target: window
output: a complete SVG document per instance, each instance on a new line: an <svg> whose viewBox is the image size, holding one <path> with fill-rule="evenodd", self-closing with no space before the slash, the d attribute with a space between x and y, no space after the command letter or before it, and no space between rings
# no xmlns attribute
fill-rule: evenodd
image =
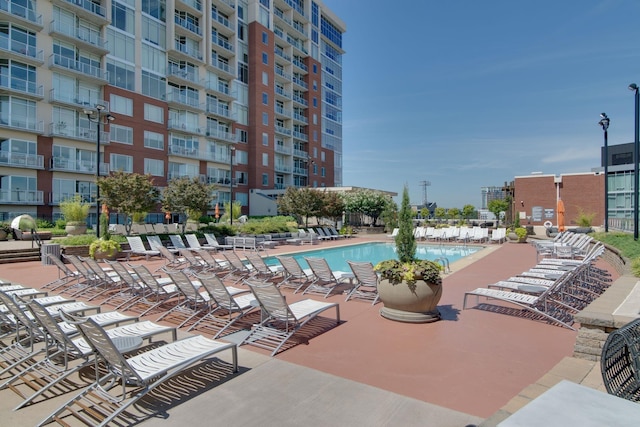
<svg viewBox="0 0 640 427"><path fill-rule="evenodd" d="M148 42L158 46L165 49L166 41L166 29L165 25L157 21L153 20L146 16L142 14L142 39Z"/></svg>
<svg viewBox="0 0 640 427"><path fill-rule="evenodd" d="M323 151L321 151L320 155L322 163L323 162L327 161L326 160L326 153Z"/></svg>
<svg viewBox="0 0 640 427"><path fill-rule="evenodd" d="M268 54L264 52L262 54L262 60L263 64L268 65Z"/></svg>
<svg viewBox="0 0 640 427"><path fill-rule="evenodd" d="M269 157L268 153L263 153L262 156L262 165L265 166L269 166Z"/></svg>
<svg viewBox="0 0 640 427"><path fill-rule="evenodd" d="M262 176L262 185L264 186L268 186L269 184L269 177L267 173L263 173Z"/></svg>
<svg viewBox="0 0 640 427"><path fill-rule="evenodd" d="M110 48L110 54L120 59L133 63L135 62L135 38L127 35L127 34L119 32L111 28L107 28L107 41Z"/></svg>
<svg viewBox="0 0 640 427"><path fill-rule="evenodd" d="M157 0L155 1L142 1L142 12L143 12L165 23L165 18L166 0Z"/></svg>
<svg viewBox="0 0 640 427"><path fill-rule="evenodd" d="M312 85L314 91L317 91L318 89L317 81L315 80L313 80Z"/></svg>
<svg viewBox="0 0 640 427"><path fill-rule="evenodd" d="M263 92L262 95L262 102L264 105L268 105L268 94L265 92Z"/></svg>
<svg viewBox="0 0 640 427"><path fill-rule="evenodd" d="M269 135L267 133L263 133L262 136L262 142L263 146L268 146L269 144Z"/></svg>
<svg viewBox="0 0 640 427"><path fill-rule="evenodd" d="M133 158L134 157L120 154L110 154L110 171L121 171L129 173L133 173Z"/></svg>
<svg viewBox="0 0 640 427"><path fill-rule="evenodd" d="M112 4L112 8L111 25L123 31L127 32L131 34L135 34L135 28L134 11L122 4L114 1Z"/></svg>
<svg viewBox="0 0 640 427"><path fill-rule="evenodd" d="M268 34L266 32L262 32L262 41L264 44L268 44Z"/></svg>
<svg viewBox="0 0 640 427"><path fill-rule="evenodd" d="M32 130L36 130L36 122L37 118L36 111L36 102L20 98L7 96L0 96L0 123L8 124L15 127Z"/></svg>
<svg viewBox="0 0 640 427"><path fill-rule="evenodd" d="M119 125L111 124L110 127L110 141L115 142L132 145L133 143L133 128Z"/></svg>
<svg viewBox="0 0 640 427"><path fill-rule="evenodd" d="M147 69L154 72L158 74L166 74L166 54L163 50L147 44L142 44L142 56L141 60L143 69Z"/></svg>
<svg viewBox="0 0 640 427"><path fill-rule="evenodd" d="M164 135L160 133L153 132L144 130L144 147L153 149L164 150Z"/></svg>
<svg viewBox="0 0 640 427"><path fill-rule="evenodd" d="M107 67L109 83L117 87L132 91L135 90L135 75L134 66L125 63L114 58L107 58Z"/></svg>
<svg viewBox="0 0 640 427"><path fill-rule="evenodd" d="M164 100L165 98L167 88L166 87L166 79L156 74L154 74L144 70L142 70L142 92L143 94L153 98Z"/></svg>
<svg viewBox="0 0 640 427"><path fill-rule="evenodd" d="M242 143L247 143L248 141L248 135L247 131L241 129L237 129L236 132L238 136L238 141Z"/></svg>
<svg viewBox="0 0 640 427"><path fill-rule="evenodd" d="M321 167L321 175L322 177L326 177L326 171L325 167Z"/></svg>
<svg viewBox="0 0 640 427"><path fill-rule="evenodd" d="M313 107L317 107L317 98L315 97L313 97L313 102L312 100Z"/></svg>
<svg viewBox="0 0 640 427"><path fill-rule="evenodd" d="M164 162L163 160L144 158L144 173L149 174L153 176L164 176Z"/></svg>
<svg viewBox="0 0 640 427"><path fill-rule="evenodd" d="M268 117L268 113L264 112L263 111L262 117L262 121L263 125L268 126L269 121Z"/></svg>
<svg viewBox="0 0 640 427"><path fill-rule="evenodd" d="M133 116L133 101L132 99L113 94L110 94L110 108L111 112L113 112L129 116Z"/></svg>
<svg viewBox="0 0 640 427"><path fill-rule="evenodd" d="M316 142L318 141L318 132L317 130L313 130L313 141Z"/></svg>
<svg viewBox="0 0 640 427"><path fill-rule="evenodd" d="M312 116L312 122L315 126L316 125L318 124L317 115L315 112Z"/></svg>
<svg viewBox="0 0 640 427"><path fill-rule="evenodd" d="M164 123L164 108L156 106L151 104L145 103L144 106L144 119L150 121L161 124Z"/></svg>
<svg viewBox="0 0 640 427"><path fill-rule="evenodd" d="M262 72L262 81L263 85L269 86L269 80L267 72Z"/></svg>
<svg viewBox="0 0 640 427"><path fill-rule="evenodd" d="M312 67L313 73L316 74L317 74L317 64L314 63Z"/></svg>
<svg viewBox="0 0 640 427"><path fill-rule="evenodd" d="M248 65L243 63L239 63L238 66L238 80L246 84L248 83Z"/></svg>

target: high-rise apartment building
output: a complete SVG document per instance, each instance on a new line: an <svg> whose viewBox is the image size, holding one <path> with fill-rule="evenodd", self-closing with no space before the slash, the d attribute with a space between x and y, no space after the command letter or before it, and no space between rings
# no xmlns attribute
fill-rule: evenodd
<svg viewBox="0 0 640 427"><path fill-rule="evenodd" d="M290 186L342 186L342 37L346 25L318 0L7 0L0 2L0 220L24 213L56 219L60 201L79 193L86 201L96 202L96 176L119 170L153 175L155 185L163 188L172 177L196 177L216 185L215 203L238 199L249 214L249 193L272 193ZM91 223L97 217L93 209Z"/></svg>

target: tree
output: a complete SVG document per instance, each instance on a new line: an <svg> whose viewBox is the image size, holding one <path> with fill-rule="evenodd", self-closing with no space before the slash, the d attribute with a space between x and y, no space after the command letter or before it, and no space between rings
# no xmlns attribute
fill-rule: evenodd
<svg viewBox="0 0 640 427"><path fill-rule="evenodd" d="M509 208L509 203L507 200L499 199L493 199L488 204L488 210L493 213L496 217L497 221L497 226L500 222L500 212L506 212Z"/></svg>
<svg viewBox="0 0 640 427"><path fill-rule="evenodd" d="M420 210L420 215L422 219L426 219L425 220L429 218L430 212L428 208L424 207Z"/></svg>
<svg viewBox="0 0 640 427"><path fill-rule="evenodd" d="M241 214L242 205L241 205L240 201L235 200L232 204L230 201L224 202L223 206L225 211L225 213L221 219L224 220L229 220L230 222L230 218L228 216L229 212L234 220L235 219L238 218Z"/></svg>
<svg viewBox="0 0 640 427"><path fill-rule="evenodd" d="M289 214L297 218L298 224L302 223L302 216L304 220L305 227L308 227L308 220L310 216L318 216L322 211L323 198L322 193L314 189L308 188L302 188L288 187L283 195L278 198L278 209L281 214Z"/></svg>
<svg viewBox="0 0 640 427"><path fill-rule="evenodd" d="M131 231L131 222L129 219L137 212L147 212L153 210L158 202L159 192L157 188L153 185L153 180L151 175L143 175L135 173L127 173L120 171L116 171L109 176L99 178L98 185L100 190L101 202L107 206L111 211L115 211L125 216L125 229L128 236Z"/></svg>
<svg viewBox="0 0 640 427"><path fill-rule="evenodd" d="M322 205L321 209L320 216L329 218L333 221L337 223L338 220L341 219L343 214L345 210L345 204L342 195L336 192L330 191L322 191L320 193L322 197Z"/></svg>
<svg viewBox="0 0 640 427"><path fill-rule="evenodd" d="M383 211L380 217L384 223L385 227L385 231L390 231L395 228L398 222L398 207L396 203L390 198L389 202Z"/></svg>
<svg viewBox="0 0 640 427"><path fill-rule="evenodd" d="M187 220L191 218L197 219L204 213L209 210L213 199L212 193L214 189L212 185L200 181L197 177L193 178L184 177L170 180L166 189L164 190L162 200L162 207L165 212L171 212L184 214ZM186 225L186 220L182 224L182 233L184 233Z"/></svg>
<svg viewBox="0 0 640 427"><path fill-rule="evenodd" d="M399 230L395 239L396 245L396 249L398 256L398 260L403 263L408 263L414 261L417 246L414 234L412 221L413 213L410 204L408 188L405 184L403 191L401 207L399 213Z"/></svg>
<svg viewBox="0 0 640 427"><path fill-rule="evenodd" d="M441 207L437 207L434 212L434 216L437 218L439 222L444 218L446 217L446 212L445 208Z"/></svg>
<svg viewBox="0 0 640 427"><path fill-rule="evenodd" d="M345 193L344 197L346 210L350 212L358 213L363 216L371 217L372 225L375 226L379 217L391 201L392 201L390 196L382 192L366 189L361 189L350 193Z"/></svg>
<svg viewBox="0 0 640 427"><path fill-rule="evenodd" d="M463 206L462 211L462 215L465 220L467 220L471 218L476 212L475 208L472 204L467 204Z"/></svg>
<svg viewBox="0 0 640 427"><path fill-rule="evenodd" d="M447 212L448 217L454 219L458 219L460 215L460 209L458 208L450 208Z"/></svg>

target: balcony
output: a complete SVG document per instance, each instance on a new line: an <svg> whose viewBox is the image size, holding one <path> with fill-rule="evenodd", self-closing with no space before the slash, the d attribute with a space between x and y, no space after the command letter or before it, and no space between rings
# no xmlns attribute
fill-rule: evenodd
<svg viewBox="0 0 640 427"><path fill-rule="evenodd" d="M308 89L308 85L302 78L294 76L292 80L293 82L302 88L306 89L304 90Z"/></svg>
<svg viewBox="0 0 640 427"><path fill-rule="evenodd" d="M191 158L200 159L200 151L196 148L187 148L183 146L172 144L168 145L168 151L169 155L174 155Z"/></svg>
<svg viewBox="0 0 640 427"><path fill-rule="evenodd" d="M61 202L67 200L72 199L78 194L80 195L82 202L91 204L95 204L96 200L95 198L95 194L91 194L79 193L49 193L49 200L51 205L57 205Z"/></svg>
<svg viewBox="0 0 640 427"><path fill-rule="evenodd" d="M78 109L92 108L96 105L101 105L105 106L105 111L110 111L110 106L108 101L103 100L90 96L78 96L73 93L68 93L61 91L56 91L55 89L51 89L49 93L49 102L59 104L63 104L74 107Z"/></svg>
<svg viewBox="0 0 640 427"><path fill-rule="evenodd" d="M293 101L305 106L306 107L308 106L308 102L302 97L298 95L294 94L292 100L293 98Z"/></svg>
<svg viewBox="0 0 640 427"><path fill-rule="evenodd" d="M233 143L237 142L237 136L235 133L226 131L222 129L220 129L213 127L209 127L206 131L206 135L207 137L215 139Z"/></svg>
<svg viewBox="0 0 640 427"><path fill-rule="evenodd" d="M306 168L294 167L293 169L293 173L299 175L307 176L308 174L308 169Z"/></svg>
<svg viewBox="0 0 640 427"><path fill-rule="evenodd" d="M294 65L304 72L308 72L308 67L304 64L300 58L294 58L294 60L292 62Z"/></svg>
<svg viewBox="0 0 640 427"><path fill-rule="evenodd" d="M206 103L206 112L209 114L218 116L226 119L230 119L231 117L229 106L215 101L210 101Z"/></svg>
<svg viewBox="0 0 640 427"><path fill-rule="evenodd" d="M180 17L176 15L174 18L174 23L179 27L185 29L190 32L202 38L202 31L200 26L189 20Z"/></svg>
<svg viewBox="0 0 640 427"><path fill-rule="evenodd" d="M179 4L184 5L190 8L195 12L201 12L202 10L201 0L176 0L176 3Z"/></svg>
<svg viewBox="0 0 640 427"><path fill-rule="evenodd" d="M302 158L306 160L307 159L309 159L309 155L308 152L302 150L294 149L293 153L294 155L294 156Z"/></svg>
<svg viewBox="0 0 640 427"><path fill-rule="evenodd" d="M287 36L287 42L293 46L296 49L305 55L308 55L308 50L304 47L302 42L288 35Z"/></svg>
<svg viewBox="0 0 640 427"><path fill-rule="evenodd" d="M233 53L234 53L234 48L232 44L229 41L214 34L213 36L212 34L212 43L221 47L227 51Z"/></svg>
<svg viewBox="0 0 640 427"><path fill-rule="evenodd" d="M9 94L9 95L14 94L36 100L40 100L44 99L43 86L36 83L14 77L9 77L6 75L0 75L0 93Z"/></svg>
<svg viewBox="0 0 640 427"><path fill-rule="evenodd" d="M5 204L39 205L43 204L43 191L14 190L0 190L0 203Z"/></svg>
<svg viewBox="0 0 640 427"><path fill-rule="evenodd" d="M282 116L287 118L291 118L293 114L292 111L293 110L286 109L280 106L276 105L274 108L276 115Z"/></svg>
<svg viewBox="0 0 640 427"><path fill-rule="evenodd" d="M89 174L96 175L96 163L91 161L79 161L62 157L51 157L49 168L52 171L59 171ZM108 175L110 171L110 165L107 163L100 163L100 176Z"/></svg>
<svg viewBox="0 0 640 427"><path fill-rule="evenodd" d="M225 17L218 13L214 10L212 10L212 22L218 30L226 35L234 35L235 31L230 21Z"/></svg>
<svg viewBox="0 0 640 427"><path fill-rule="evenodd" d="M284 50L280 48L276 48L274 51L274 53L284 59L288 62L291 62L291 56L290 56L284 52Z"/></svg>
<svg viewBox="0 0 640 427"><path fill-rule="evenodd" d="M97 25L107 25L109 22L106 13L106 8L90 0L52 0L52 3L59 5L64 9L74 13L79 17L84 18Z"/></svg>
<svg viewBox="0 0 640 427"><path fill-rule="evenodd" d="M292 99L292 93L288 91L287 92L284 88L277 86L275 88L275 92L276 94L289 100Z"/></svg>
<svg viewBox="0 0 640 427"><path fill-rule="evenodd" d="M175 171L169 171L167 175L167 179L170 180L176 178L190 178L188 179L198 178L199 176L198 174L194 174L192 175L185 172Z"/></svg>
<svg viewBox="0 0 640 427"><path fill-rule="evenodd" d="M177 53L184 57L184 59L195 59L201 62L203 61L203 56L199 48L189 46L180 42L179 40L174 40L174 48L168 50L168 54Z"/></svg>
<svg viewBox="0 0 640 427"><path fill-rule="evenodd" d="M223 6L218 8L225 11L225 8L227 13L231 13L235 12L235 8L236 4L235 0L219 0L218 3Z"/></svg>
<svg viewBox="0 0 640 427"><path fill-rule="evenodd" d="M107 83L107 72L102 69L71 58L65 57L59 54L52 54L49 58L49 64L50 68L57 68L72 71L78 76L101 83Z"/></svg>
<svg viewBox="0 0 640 427"><path fill-rule="evenodd" d="M289 146L276 144L274 148L276 153L291 155L293 150L292 147Z"/></svg>
<svg viewBox="0 0 640 427"><path fill-rule="evenodd" d="M9 128L17 130L30 132L42 134L44 131L44 124L42 121L38 121L34 118L29 117L25 117L24 115L11 114L7 116L0 117L0 128Z"/></svg>
<svg viewBox="0 0 640 427"><path fill-rule="evenodd" d="M174 130L178 130L180 131L197 135L203 135L202 128L196 125L192 125L185 123L180 120L170 119L168 123L168 128Z"/></svg>
<svg viewBox="0 0 640 427"><path fill-rule="evenodd" d="M37 50L34 46L30 46L22 42L10 39L7 35L0 35L0 51L6 54L9 58L28 63L29 65L40 66L44 63L44 57L43 50Z"/></svg>
<svg viewBox="0 0 640 427"><path fill-rule="evenodd" d="M305 142L308 141L308 136L304 133L297 131L293 131L292 134L293 137L300 140L305 141Z"/></svg>
<svg viewBox="0 0 640 427"><path fill-rule="evenodd" d="M290 129L288 129L283 126L276 125L274 126L276 133L277 133L288 136L291 136L292 134L292 130Z"/></svg>
<svg viewBox="0 0 640 427"><path fill-rule="evenodd" d="M62 39L69 41L75 44L79 47L85 50L90 51L99 55L106 55L109 51L107 41L102 37L99 31L94 30L83 27L70 27L63 24L59 21L53 20L50 24L49 34L57 36Z"/></svg>
<svg viewBox="0 0 640 427"><path fill-rule="evenodd" d="M214 92L217 97L224 100L229 101L235 100L236 96L236 93L229 90L229 85L218 81L206 81L205 84L205 89L209 92Z"/></svg>
<svg viewBox="0 0 640 427"><path fill-rule="evenodd" d="M166 99L167 103L173 104L177 104L194 108L201 110L204 108L200 103L198 98L189 95L179 90L173 90L166 93Z"/></svg>
<svg viewBox="0 0 640 427"><path fill-rule="evenodd" d="M276 163L274 166L274 168L275 172L290 173L291 173L292 169L291 166L280 163Z"/></svg>
<svg viewBox="0 0 640 427"><path fill-rule="evenodd" d="M308 124L308 119L303 114L297 113L294 112L293 115L294 120L296 120L305 124L305 125Z"/></svg>
<svg viewBox="0 0 640 427"><path fill-rule="evenodd" d="M280 68L275 68L275 75L281 77L286 82L290 82L292 79L292 75L284 71L284 69Z"/></svg>
<svg viewBox="0 0 640 427"><path fill-rule="evenodd" d="M70 126L63 122L58 123L49 123L49 136L54 136L58 137L71 138L94 143L97 142L97 130L74 126ZM101 144L106 145L110 143L110 133L106 131L101 131L100 136Z"/></svg>
<svg viewBox="0 0 640 427"><path fill-rule="evenodd" d="M16 167L23 168L40 169L44 169L44 156L40 155L20 153L16 152L0 151L0 166Z"/></svg>
<svg viewBox="0 0 640 427"><path fill-rule="evenodd" d="M167 71L167 76L172 79L189 84L195 84L193 85L203 86L199 79L197 69L190 70L182 68L174 64L169 64Z"/></svg>
<svg viewBox="0 0 640 427"><path fill-rule="evenodd" d="M8 0L0 0L0 20L6 20L17 23L30 29L36 31L41 31L43 28L42 14L38 14L36 10L29 10L24 6ZM34 9L36 6L35 2L32 2Z"/></svg>

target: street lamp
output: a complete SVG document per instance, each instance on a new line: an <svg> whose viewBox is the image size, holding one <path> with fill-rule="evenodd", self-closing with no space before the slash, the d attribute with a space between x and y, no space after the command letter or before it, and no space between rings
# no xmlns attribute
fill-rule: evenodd
<svg viewBox="0 0 640 427"><path fill-rule="evenodd" d="M639 119L640 99L639 88L637 84L631 83L628 88L635 93L635 121L634 144L634 155L633 159L634 163L634 216L633 214L634 222L634 240L638 240L638 209L639 189L640 177L638 168L640 155L640 140L640 128Z"/></svg>
<svg viewBox="0 0 640 427"><path fill-rule="evenodd" d="M598 123L602 128L604 132L604 193L605 194L604 207L605 211L604 214L605 232L608 232L608 129L610 121L606 113L600 113L601 119L599 123Z"/></svg>
<svg viewBox="0 0 640 427"><path fill-rule="evenodd" d="M99 192L98 179L100 175L100 155L101 133L101 127L116 119L115 117L108 112L105 111L105 106L100 104L96 104L94 109L84 109L84 113L86 114L89 121L97 124L96 153L96 237L100 237L100 196Z"/></svg>
<svg viewBox="0 0 640 427"><path fill-rule="evenodd" d="M229 146L230 168L230 181L229 185L230 191L230 202L229 207L230 225L233 225L233 199L232 195L233 181L233 154L236 149L235 147L231 146Z"/></svg>

